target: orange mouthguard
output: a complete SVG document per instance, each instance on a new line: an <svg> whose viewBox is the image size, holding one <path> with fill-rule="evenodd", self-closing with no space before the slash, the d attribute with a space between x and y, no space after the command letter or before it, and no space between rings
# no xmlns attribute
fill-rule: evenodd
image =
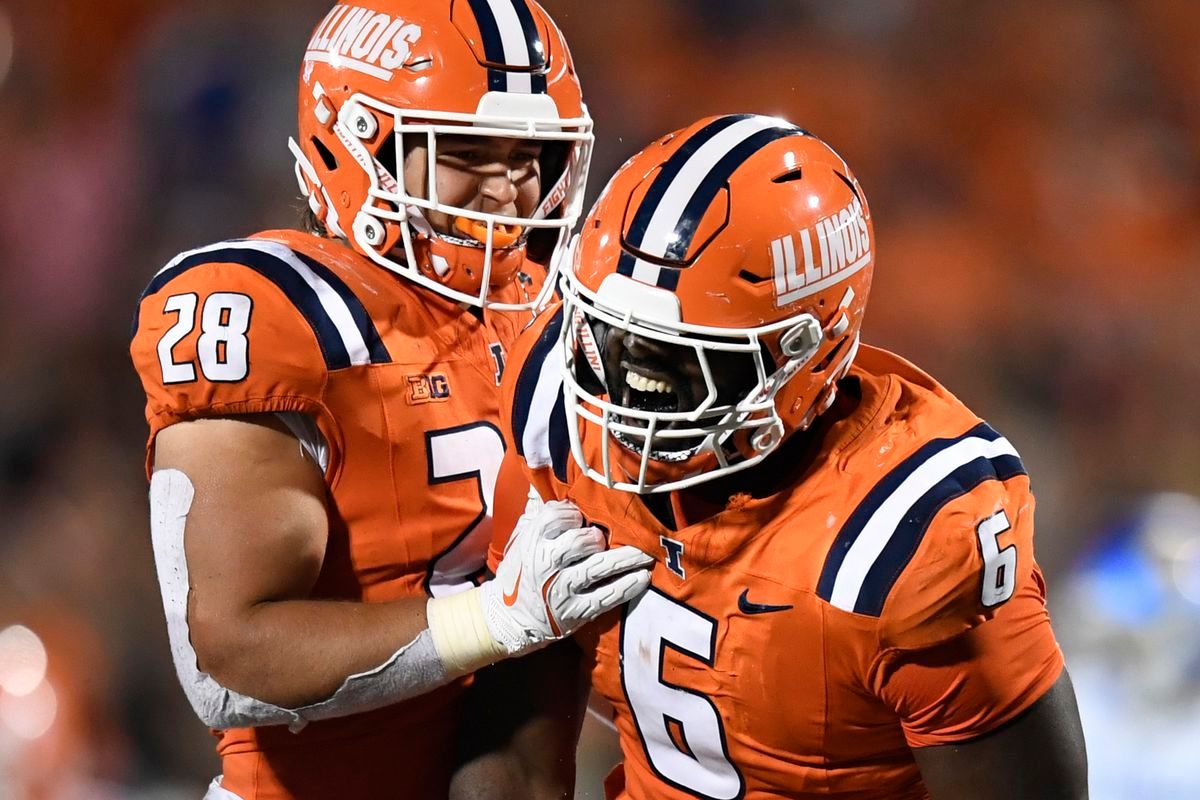
<svg viewBox="0 0 1200 800"><path fill-rule="evenodd" d="M488 227L487 222L457 216L454 221L454 227L461 233L481 243L486 243ZM497 223L493 225L492 240L494 248L502 248L511 246L518 240L523 231L523 227L516 225L506 225Z"/></svg>

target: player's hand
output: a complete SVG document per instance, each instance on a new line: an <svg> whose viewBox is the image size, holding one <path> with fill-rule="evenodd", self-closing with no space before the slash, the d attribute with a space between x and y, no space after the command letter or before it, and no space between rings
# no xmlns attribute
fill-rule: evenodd
<svg viewBox="0 0 1200 800"><path fill-rule="evenodd" d="M491 635L512 655L535 649L555 639L566 637L584 624L640 595L649 586L652 557L629 545L608 549L604 534L595 527L583 527L583 517L570 502L541 503L531 499L512 536L494 579L480 586L484 616Z"/></svg>

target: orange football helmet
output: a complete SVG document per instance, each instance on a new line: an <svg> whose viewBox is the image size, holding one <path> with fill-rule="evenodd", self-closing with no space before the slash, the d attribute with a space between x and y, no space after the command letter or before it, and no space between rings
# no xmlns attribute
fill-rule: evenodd
<svg viewBox="0 0 1200 800"><path fill-rule="evenodd" d="M611 180L585 222L562 279L565 320L563 338L565 404L573 456L588 475L610 487L640 493L675 490L755 465L832 404L837 385L854 360L874 265L872 221L864 195L845 161L820 139L783 120L754 114L707 118L663 138L633 157ZM658 372L607 358L605 341L615 332L655 348L672 364L695 359L692 383L705 388L687 393L672 386L668 367ZM582 447L582 433L591 426L600 437L600 448Z"/></svg>
<svg viewBox="0 0 1200 800"><path fill-rule="evenodd" d="M299 138L289 142L301 191L331 236L341 237L372 261L458 302L507 310L527 308L541 302L501 303L495 295L514 280L525 259L530 236L542 236L553 266L579 216L591 153L592 127L566 43L557 26L534 0L357 0L335 6L315 29L304 55L299 94ZM436 184L438 137L445 134L516 138L561 143L542 151L542 197L531 217L504 216L440 202ZM425 144L428 153L424 197L407 192L404 183L406 145ZM445 212L454 220L452 232L433 230L426 211Z"/></svg>

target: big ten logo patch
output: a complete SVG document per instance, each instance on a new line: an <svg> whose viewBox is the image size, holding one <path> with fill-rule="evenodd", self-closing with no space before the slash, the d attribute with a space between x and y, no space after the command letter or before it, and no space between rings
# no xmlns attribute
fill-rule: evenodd
<svg viewBox="0 0 1200 800"><path fill-rule="evenodd" d="M412 405L445 401L451 397L451 389L447 377L441 373L431 373L429 374L416 374L407 376L408 386L407 402Z"/></svg>

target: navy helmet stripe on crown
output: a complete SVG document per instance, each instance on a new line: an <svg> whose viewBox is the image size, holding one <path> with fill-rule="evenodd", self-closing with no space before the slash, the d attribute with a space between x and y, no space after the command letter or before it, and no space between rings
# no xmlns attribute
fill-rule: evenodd
<svg viewBox="0 0 1200 800"><path fill-rule="evenodd" d="M533 16L526 0L468 0L480 28L485 58L488 62L489 90L494 91L537 93L545 93L547 88L545 71L546 65L545 47Z"/></svg>
<svg viewBox="0 0 1200 800"><path fill-rule="evenodd" d="M630 225L625 243L630 249L623 252L618 264L618 273L652 282L673 291L678 285L680 270L660 263L685 260L701 221L716 197L739 167L767 144L785 137L808 134L800 128L780 120L748 114L720 117L697 131L665 162L641 201Z"/></svg>
<svg viewBox="0 0 1200 800"><path fill-rule="evenodd" d="M563 322L563 312L560 308L546 325L539 338L521 367L514 394L512 413L512 429L517 451L523 457L527 456L525 444L527 427L531 421L531 411L542 374L544 362L549 357L559 341ZM535 424L544 424L544 421L535 421Z"/></svg>
<svg viewBox="0 0 1200 800"><path fill-rule="evenodd" d="M535 93L543 93L547 92L546 75L547 60L545 46L533 15L526 0L513 0L513 5L521 25L525 39L529 58L529 62L533 70L531 82L531 91Z"/></svg>
<svg viewBox="0 0 1200 800"><path fill-rule="evenodd" d="M626 242L639 247L650 222L664 195L683 167L698 149L719 133L739 121L750 118L748 114L724 116L713 121L688 138L680 147L662 166L641 202L628 230ZM631 251L623 250L617 268L618 273L632 277L638 259Z"/></svg>
<svg viewBox="0 0 1200 800"><path fill-rule="evenodd" d="M503 43L497 23L488 0L468 0L480 30L486 60L492 64L506 64ZM489 88L492 91L507 91L507 78L505 70L488 68Z"/></svg>
<svg viewBox="0 0 1200 800"><path fill-rule="evenodd" d="M942 507L988 480L1004 480L1026 473L1020 458L1001 435L984 422L959 437L930 441L894 468L876 484L842 526L828 555L817 588L817 595L841 608L863 614L878 616L893 586L917 550L930 524ZM861 578L845 574L847 556L886 502L905 490L906 482L923 466L957 445L963 457L949 460L936 479L907 505L895 526L886 532L886 539ZM970 442L992 445L981 450L972 448ZM837 596L840 575L843 579L842 596Z"/></svg>
<svg viewBox="0 0 1200 800"><path fill-rule="evenodd" d="M305 319L313 331L329 370L348 368L356 363L352 351L358 348L354 335L339 325L326 305L320 296L295 266L269 250L284 247L275 243L240 240L186 255L158 273L143 292L139 303L159 291L171 281L189 270L208 264L235 263L257 272L278 287ZM303 268L309 269L340 298L358 334L370 363L390 363L390 356L366 309L345 283L325 266L288 250L290 254L303 262Z"/></svg>

